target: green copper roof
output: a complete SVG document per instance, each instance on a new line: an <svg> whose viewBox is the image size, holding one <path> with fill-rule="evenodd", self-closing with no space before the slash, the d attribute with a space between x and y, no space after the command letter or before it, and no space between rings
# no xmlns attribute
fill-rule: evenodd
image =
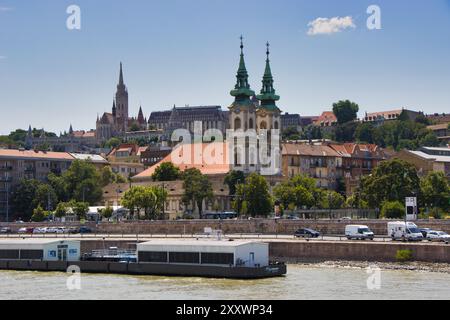
<svg viewBox="0 0 450 320"><path fill-rule="evenodd" d="M245 63L243 49L244 47L243 42L243 38L241 35L241 51L239 67L236 78L237 80L235 88L229 93L236 98L235 102L239 102L245 104L248 102L248 104L251 104L250 98L256 93L251 90L248 80L248 74Z"/></svg>
<svg viewBox="0 0 450 320"><path fill-rule="evenodd" d="M280 96L276 95L276 91L273 86L274 81L273 78L270 65L270 61L269 57L270 53L269 48L269 43L267 43L267 50L266 55L267 53L266 65L264 74L262 82L262 89L260 93L256 98L261 101L260 109L275 110L279 110L276 105L276 101L280 100Z"/></svg>

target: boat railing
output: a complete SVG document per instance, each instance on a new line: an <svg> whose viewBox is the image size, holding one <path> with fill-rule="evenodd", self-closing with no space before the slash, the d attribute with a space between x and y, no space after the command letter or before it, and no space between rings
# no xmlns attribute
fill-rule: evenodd
<svg viewBox="0 0 450 320"><path fill-rule="evenodd" d="M108 257L127 256L136 256L136 252L135 250L117 249L105 249L101 250L93 250L89 255L89 256L94 257L100 257L98 258L104 257Z"/></svg>

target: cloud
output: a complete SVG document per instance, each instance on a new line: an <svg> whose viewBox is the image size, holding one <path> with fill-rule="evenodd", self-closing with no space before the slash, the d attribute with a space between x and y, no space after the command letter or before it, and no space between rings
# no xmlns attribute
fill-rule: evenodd
<svg viewBox="0 0 450 320"><path fill-rule="evenodd" d="M5 56L1 56L0 54L0 60L4 60L8 58Z"/></svg>
<svg viewBox="0 0 450 320"><path fill-rule="evenodd" d="M356 28L356 27L351 16L345 17L321 18L317 18L316 20L312 21L308 24L309 29L307 34L311 36L320 35L330 35L336 33L342 32L344 30L351 28Z"/></svg>
<svg viewBox="0 0 450 320"><path fill-rule="evenodd" d="M14 8L8 7L6 7L0 6L0 12L6 12L14 10L12 9Z"/></svg>

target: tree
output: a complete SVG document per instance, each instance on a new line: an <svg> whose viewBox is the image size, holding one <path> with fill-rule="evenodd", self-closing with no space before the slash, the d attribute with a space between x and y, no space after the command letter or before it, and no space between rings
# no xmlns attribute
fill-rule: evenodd
<svg viewBox="0 0 450 320"><path fill-rule="evenodd" d="M378 167L373 170L372 175L362 178L361 185L361 196L363 200L367 201L371 208L376 208L386 201L398 201L403 202L406 197L417 195L420 191L420 181L414 166L402 160L396 159L382 162Z"/></svg>
<svg viewBox="0 0 450 320"><path fill-rule="evenodd" d="M427 176L422 179L420 185L422 191L423 201L427 207L431 206L435 208L440 208L444 210L450 210L450 189L447 178L446 178L444 173L440 172L430 172Z"/></svg>
<svg viewBox="0 0 450 320"><path fill-rule="evenodd" d="M177 167L171 162L165 162L158 166L151 178L155 181L175 181L181 178L182 175L180 169Z"/></svg>
<svg viewBox="0 0 450 320"><path fill-rule="evenodd" d="M236 201L241 204L239 207L242 207L242 202L246 201L247 207L247 213L253 217L260 216L268 216L272 212L273 208L273 201L269 191L269 185L264 177L253 172L251 175L247 177L245 184L239 184L237 187L236 197Z"/></svg>
<svg viewBox="0 0 450 320"><path fill-rule="evenodd" d="M32 214L31 220L34 222L42 222L45 220L46 216L46 214L43 208L39 205L36 209L33 210L33 216Z"/></svg>
<svg viewBox="0 0 450 320"><path fill-rule="evenodd" d="M315 205L315 199L314 194L317 190L316 183L314 179L301 175L297 175L289 180L278 185L274 189L274 195L276 200L280 202L284 210L285 209L306 208L310 208Z"/></svg>
<svg viewBox="0 0 450 320"><path fill-rule="evenodd" d="M33 201L33 206L36 207L40 206L47 209L49 211L53 210L56 206L58 202L58 198L56 193L52 187L50 185L46 184L39 184L37 188L36 189Z"/></svg>
<svg viewBox="0 0 450 320"><path fill-rule="evenodd" d="M348 100L344 100L346 101L340 101L336 103L333 104L333 111L338 120L339 125L340 124L345 124L343 123L351 122L357 119L357 115L359 111L359 105Z"/></svg>
<svg viewBox="0 0 450 320"><path fill-rule="evenodd" d="M291 127L293 126L283 129L282 134L282 139L283 141L290 140L301 140L302 138L302 133L295 127Z"/></svg>
<svg viewBox="0 0 450 320"><path fill-rule="evenodd" d="M161 214L164 210L164 205L167 198L167 192L163 188L157 187L150 187L138 186L132 188L125 193L122 199L123 206L130 210L130 212L140 218L141 212L143 210L146 218L154 220L164 218Z"/></svg>
<svg viewBox="0 0 450 320"><path fill-rule="evenodd" d="M233 197L236 193L236 185L245 181L245 174L241 171L237 171L233 170L228 173L225 178L224 182L229 188L229 195Z"/></svg>
<svg viewBox="0 0 450 320"><path fill-rule="evenodd" d="M121 140L117 138L114 137L110 139L105 143L105 147L108 148L112 149L116 148L121 144Z"/></svg>
<svg viewBox="0 0 450 320"><path fill-rule="evenodd" d="M115 182L115 175L112 170L110 166L104 166L100 171L100 183L103 187Z"/></svg>
<svg viewBox="0 0 450 320"><path fill-rule="evenodd" d="M190 203L194 206L196 205L199 211L200 216L202 216L203 210L203 200L212 200L214 195L212 185L207 176L203 175L197 168L187 169L183 174L184 181L183 186L184 190L183 201L186 203Z"/></svg>
<svg viewBox="0 0 450 320"><path fill-rule="evenodd" d="M11 191L11 205L13 208L16 216L19 216L25 221L29 220L33 214L34 202L36 191L39 186L41 182L34 180L24 180L26 179L20 181L18 185L14 186Z"/></svg>
<svg viewBox="0 0 450 320"><path fill-rule="evenodd" d="M62 218L66 216L68 212L68 204L63 202L58 203L58 204L54 213L56 218Z"/></svg>
<svg viewBox="0 0 450 320"><path fill-rule="evenodd" d="M355 136L358 125L358 123L354 122L346 122L348 123L341 124L336 127L334 133L334 139L338 142L350 142L355 141Z"/></svg>
<svg viewBox="0 0 450 320"><path fill-rule="evenodd" d="M89 211L89 204L85 202L80 202L72 200L69 204L70 208L71 206L72 211L77 217L80 221L81 220L86 218L86 215Z"/></svg>
<svg viewBox="0 0 450 320"><path fill-rule="evenodd" d="M397 201L387 201L383 203L381 210L381 216L382 218L391 219L399 219L405 216L405 214L406 214L404 205L401 202Z"/></svg>
<svg viewBox="0 0 450 320"><path fill-rule="evenodd" d="M69 199L73 199L77 201L86 202L90 204L95 204L102 198L102 192L100 174L92 163L88 161L75 160L67 171L63 175L65 190Z"/></svg>
<svg viewBox="0 0 450 320"><path fill-rule="evenodd" d="M100 213L101 213L102 216L106 219L110 219L112 216L114 212L114 209L108 205L106 208L102 209Z"/></svg>
<svg viewBox="0 0 450 320"><path fill-rule="evenodd" d="M372 144L374 143L375 129L374 125L371 123L361 123L356 129L355 136L355 140L359 142L360 143L367 143Z"/></svg>
<svg viewBox="0 0 450 320"><path fill-rule="evenodd" d="M338 209L342 209L345 203L345 198L340 194L334 191L326 191L323 196L322 199L321 204L321 208L326 209L334 209L334 210Z"/></svg>

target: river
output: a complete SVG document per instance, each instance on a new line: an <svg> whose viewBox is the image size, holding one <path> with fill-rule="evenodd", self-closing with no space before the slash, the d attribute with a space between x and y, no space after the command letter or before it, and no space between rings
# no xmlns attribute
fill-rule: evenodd
<svg viewBox="0 0 450 320"><path fill-rule="evenodd" d="M63 273L16 272L0 271L0 299L101 299L196 300L232 300L251 299L275 300L284 299L291 300L306 299L450 299L450 274L412 271L381 271L381 288L377 290L368 290L367 285L368 274L365 269L345 268L334 268L319 266L307 266L289 265L287 277L250 281L191 278L110 275L81 275L81 290L68 290L66 284L67 276Z"/></svg>

